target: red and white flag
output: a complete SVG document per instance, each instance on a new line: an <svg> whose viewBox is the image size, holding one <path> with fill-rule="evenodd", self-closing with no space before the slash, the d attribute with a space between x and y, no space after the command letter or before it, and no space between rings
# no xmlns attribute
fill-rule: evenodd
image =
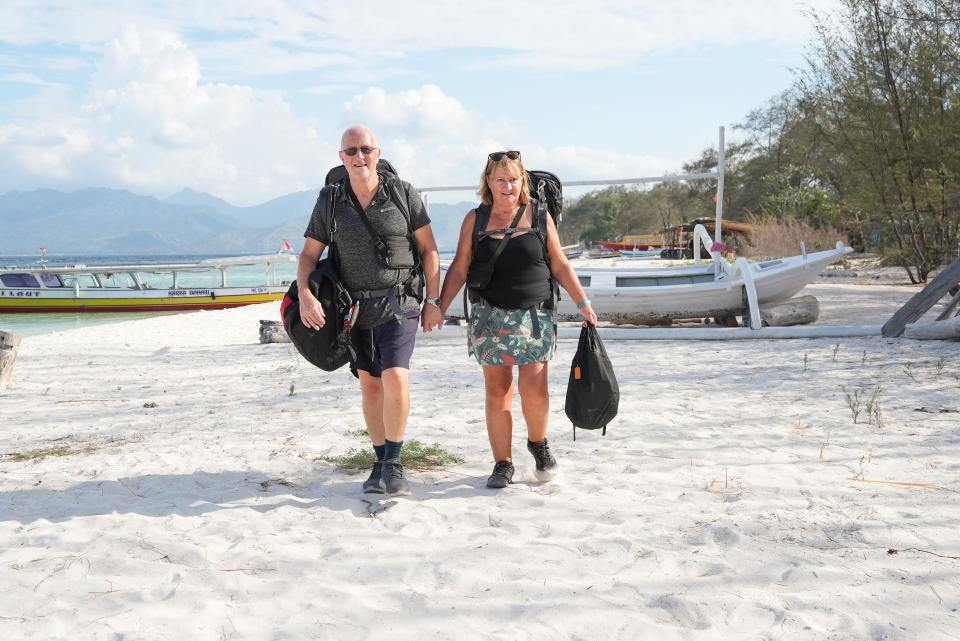
<svg viewBox="0 0 960 641"><path fill-rule="evenodd" d="M286 239L284 239L283 242L283 250L286 251L292 251L292 247Z"/></svg>
<svg viewBox="0 0 960 641"><path fill-rule="evenodd" d="M40 247L39 250L42 251L46 251L46 247Z"/></svg>

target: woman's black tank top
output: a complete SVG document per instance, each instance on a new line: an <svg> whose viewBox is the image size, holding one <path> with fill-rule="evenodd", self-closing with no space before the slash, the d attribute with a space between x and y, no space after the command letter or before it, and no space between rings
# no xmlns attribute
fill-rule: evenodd
<svg viewBox="0 0 960 641"><path fill-rule="evenodd" d="M542 242L536 232L528 232L510 237L505 248L496 261L492 275L486 287L479 291L480 295L494 306L505 309L523 309L536 306L551 299L550 271L545 259ZM488 261L502 239L489 237L481 238L475 251L475 258L479 261Z"/></svg>

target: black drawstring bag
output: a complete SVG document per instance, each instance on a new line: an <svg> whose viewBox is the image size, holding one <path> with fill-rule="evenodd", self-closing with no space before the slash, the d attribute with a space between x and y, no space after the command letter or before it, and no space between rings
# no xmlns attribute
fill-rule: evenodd
<svg viewBox="0 0 960 641"><path fill-rule="evenodd" d="M611 363L595 326L586 323L581 332L577 351L573 359L566 396L565 409L566 414L573 424L575 441L577 427L591 430L602 429L605 436L607 424L617 416L620 395L618 383Z"/></svg>

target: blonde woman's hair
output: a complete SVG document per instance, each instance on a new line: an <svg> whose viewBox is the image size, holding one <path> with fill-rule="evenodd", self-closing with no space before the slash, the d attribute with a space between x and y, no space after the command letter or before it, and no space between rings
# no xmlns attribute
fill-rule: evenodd
<svg viewBox="0 0 960 641"><path fill-rule="evenodd" d="M519 196L518 203L522 205L529 203L531 199L527 175L520 158L513 160L504 155L499 161L495 161L488 157L485 167L482 173L479 187L477 193L482 203L488 206L493 205L493 198L492 193L487 183L486 177L491 176L498 166L503 168L509 175L522 177L522 184Z"/></svg>

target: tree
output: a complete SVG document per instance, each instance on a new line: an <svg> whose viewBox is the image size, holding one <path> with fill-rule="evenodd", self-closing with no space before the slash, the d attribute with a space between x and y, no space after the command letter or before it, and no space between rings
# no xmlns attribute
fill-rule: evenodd
<svg viewBox="0 0 960 641"><path fill-rule="evenodd" d="M820 157L835 157L835 167L818 166L818 176L833 182L846 210L860 223L881 229L884 252L891 263L903 266L912 282L925 282L929 273L957 255L960 214L960 118L957 101L960 85L960 0L842 0L842 10L830 16L813 15L817 36L797 85L797 107L805 112L807 125Z"/></svg>

